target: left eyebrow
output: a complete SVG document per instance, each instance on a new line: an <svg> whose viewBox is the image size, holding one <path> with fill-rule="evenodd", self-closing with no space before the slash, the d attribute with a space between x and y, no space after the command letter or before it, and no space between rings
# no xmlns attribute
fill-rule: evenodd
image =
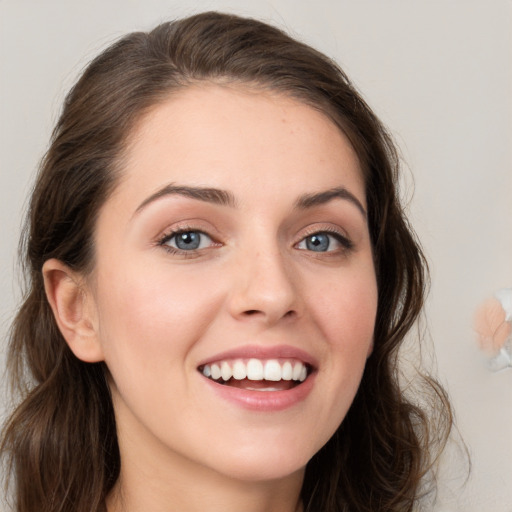
<svg viewBox="0 0 512 512"><path fill-rule="evenodd" d="M367 216L367 213L361 202L357 199L358 198L344 187L337 187L316 193L306 194L299 197L295 204L295 208L300 209L306 209L325 204L335 199L339 199L346 200L356 206L366 220Z"/></svg>
<svg viewBox="0 0 512 512"><path fill-rule="evenodd" d="M135 211L135 215L142 210L149 204L163 197L175 195L187 197L223 206L236 207L236 202L234 197L230 192L216 188L198 187L171 184L165 186L147 198L139 205Z"/></svg>

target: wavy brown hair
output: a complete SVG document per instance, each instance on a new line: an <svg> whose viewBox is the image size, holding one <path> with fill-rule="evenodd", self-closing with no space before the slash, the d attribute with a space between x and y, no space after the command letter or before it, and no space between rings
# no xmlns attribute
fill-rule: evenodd
<svg viewBox="0 0 512 512"><path fill-rule="evenodd" d="M432 379L424 378L422 406L407 398L400 385L396 351L421 312L427 280L425 260L397 197L399 159L394 144L382 125L342 71L333 61L275 28L255 20L211 12L164 24L147 33L139 32L127 35L98 56L86 69L68 95L35 184L21 244L24 271L27 281L24 301L14 321L10 337L9 368L12 380L21 394L20 402L3 429L1 445L16 512L104 512L106 499L117 480L121 467L113 408L103 363L83 363L73 355L58 330L43 288L42 267L47 259L56 258L85 275L94 267L93 235L97 213L115 187L122 170L123 152L132 129L143 114L175 91L200 82L240 83L277 91L307 104L329 116L349 138L358 155L365 179L370 231L378 283L378 306L373 353L367 362L360 388L344 421L330 440L307 465L302 496L306 512L358 512L411 511L425 490L424 483L440 447L447 438L452 420L445 392Z"/></svg>

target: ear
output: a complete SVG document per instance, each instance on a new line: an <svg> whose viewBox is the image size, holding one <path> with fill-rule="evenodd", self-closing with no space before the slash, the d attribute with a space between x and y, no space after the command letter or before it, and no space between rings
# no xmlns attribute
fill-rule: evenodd
<svg viewBox="0 0 512 512"><path fill-rule="evenodd" d="M82 276L72 270L60 261L56 259L50 259L45 262L42 269L46 295L51 307L57 324L68 345L77 358L86 362L98 362L103 360L103 355L98 333L98 325L95 304L91 293L88 289Z"/></svg>

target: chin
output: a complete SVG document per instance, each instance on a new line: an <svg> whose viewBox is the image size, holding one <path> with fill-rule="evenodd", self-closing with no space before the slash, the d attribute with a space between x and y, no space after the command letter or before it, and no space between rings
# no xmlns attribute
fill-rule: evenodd
<svg viewBox="0 0 512 512"><path fill-rule="evenodd" d="M277 465L271 461L235 461L222 471L225 475L237 480L247 482L263 482L283 480L298 474L302 474L305 470L307 461L300 463L297 461L287 461L281 459Z"/></svg>
<svg viewBox="0 0 512 512"><path fill-rule="evenodd" d="M210 466L217 472L238 480L249 482L267 481L285 479L298 473L302 473L314 453L306 453L296 446L291 446L289 450L278 449L274 450L270 450L268 445L264 448L256 444L245 449L232 448L227 456L221 460L218 459Z"/></svg>

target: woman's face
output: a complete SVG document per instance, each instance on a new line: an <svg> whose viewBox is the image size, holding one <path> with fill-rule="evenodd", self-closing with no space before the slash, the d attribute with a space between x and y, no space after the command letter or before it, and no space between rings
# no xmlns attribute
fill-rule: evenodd
<svg viewBox="0 0 512 512"><path fill-rule="evenodd" d="M275 479L300 471L337 429L354 398L372 342L377 302L377 290L366 216L365 190L358 159L344 135L326 116L300 102L270 92L208 85L188 88L153 109L138 125L128 147L121 182L100 212L95 236L96 267L90 282L98 344L109 370L122 456L142 465L148 461L205 469L247 480Z"/></svg>

